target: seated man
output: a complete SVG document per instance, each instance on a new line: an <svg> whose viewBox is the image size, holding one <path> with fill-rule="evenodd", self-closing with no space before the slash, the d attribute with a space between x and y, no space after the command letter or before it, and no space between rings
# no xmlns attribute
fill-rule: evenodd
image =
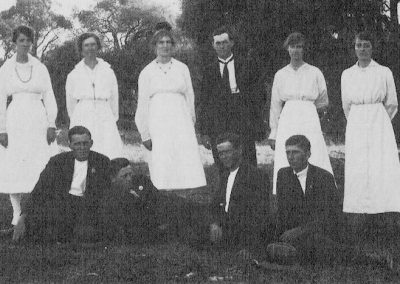
<svg viewBox="0 0 400 284"><path fill-rule="evenodd" d="M160 225L157 219L156 214L157 189L153 185L149 178L143 175L135 175L132 167L126 158L116 158L111 161L110 173L111 177L111 190L108 191L104 199L103 210L103 218L105 225L105 231L106 235L109 240L130 241L138 242L139 241L146 241L154 239L157 233L157 229Z"/></svg>
<svg viewBox="0 0 400 284"><path fill-rule="evenodd" d="M242 147L239 135L227 133L217 137L217 146L218 154L223 165L228 170L222 175L219 188L216 192L211 205L212 224L210 226L210 239L213 243L217 243L226 247L233 247L253 252L268 241L267 225L269 220L269 190L270 186L268 176L262 173L255 167L244 161L242 157Z"/></svg>
<svg viewBox="0 0 400 284"><path fill-rule="evenodd" d="M308 162L311 155L311 148L309 140L304 135L293 135L285 143L287 157L290 167L283 168L278 172L277 185L277 196L278 206L276 232L276 237L281 242L268 245L267 251L272 260L286 262L296 260L299 256L302 261L345 261L378 262L392 267L392 260L391 255L385 254L380 255L375 252L370 253L358 250L353 247L336 242L337 237L338 217L341 210L339 202L338 193L333 175L325 170L313 165Z"/></svg>
<svg viewBox="0 0 400 284"><path fill-rule="evenodd" d="M81 126L75 126L68 131L69 146L72 151L59 154L51 158L43 171L28 200L22 211L21 217L14 231L13 240L18 241L25 235L31 239L43 242L53 241L62 242L68 242L78 240L90 242L100 240L102 236L102 221L99 217L104 192L110 187L109 167L110 163L109 159L105 156L90 150L93 143L89 130Z"/></svg>
<svg viewBox="0 0 400 284"><path fill-rule="evenodd" d="M204 223L199 220L199 216L204 216L205 210L202 210L201 205L171 193L159 192L154 186L149 178L144 175L135 175L129 161L124 158L111 159L111 189L106 195L104 200L103 217L105 224L107 239L126 242L151 242L157 240L162 240L167 238L178 237L183 240L187 240L196 235L195 231L198 224Z"/></svg>

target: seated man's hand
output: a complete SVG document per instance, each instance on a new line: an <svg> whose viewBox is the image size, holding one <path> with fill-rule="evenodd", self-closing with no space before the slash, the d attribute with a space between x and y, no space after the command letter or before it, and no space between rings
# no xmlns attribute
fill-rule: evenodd
<svg viewBox="0 0 400 284"><path fill-rule="evenodd" d="M26 230L25 219L26 215L22 215L19 220L17 224L16 226L15 224L13 235L13 241L17 242L23 238L25 234Z"/></svg>
<svg viewBox="0 0 400 284"><path fill-rule="evenodd" d="M143 144L146 149L150 151L152 150L152 141L150 138L149 140L143 141Z"/></svg>
<svg viewBox="0 0 400 284"><path fill-rule="evenodd" d="M216 243L221 240L222 236L222 229L218 224L214 223L210 225L210 238L211 242Z"/></svg>
<svg viewBox="0 0 400 284"><path fill-rule="evenodd" d="M285 232L280 236L280 241L287 243L293 244L303 233L304 235L304 229L300 227L296 227Z"/></svg>
<svg viewBox="0 0 400 284"><path fill-rule="evenodd" d="M205 148L209 150L211 149L211 138L207 135L203 135L202 138L202 143Z"/></svg>

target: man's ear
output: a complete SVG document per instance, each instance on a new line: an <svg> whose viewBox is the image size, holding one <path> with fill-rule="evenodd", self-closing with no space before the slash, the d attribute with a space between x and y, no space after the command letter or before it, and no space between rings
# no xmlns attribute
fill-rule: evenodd
<svg viewBox="0 0 400 284"><path fill-rule="evenodd" d="M93 140L91 138L90 143L90 149L93 145Z"/></svg>

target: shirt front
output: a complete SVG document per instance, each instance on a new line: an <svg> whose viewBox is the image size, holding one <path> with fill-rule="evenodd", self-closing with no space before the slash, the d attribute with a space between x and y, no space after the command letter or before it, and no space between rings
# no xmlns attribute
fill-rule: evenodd
<svg viewBox="0 0 400 284"><path fill-rule="evenodd" d="M305 194L306 187L306 183L308 170L308 164L307 167L301 171L297 173L295 172L294 172L298 179L300 183L304 194Z"/></svg>
<svg viewBox="0 0 400 284"><path fill-rule="evenodd" d="M76 196L81 197L83 196L86 189L86 181L88 165L88 161L79 161L75 159L74 164L74 168L73 179L71 185L71 190L70 188L69 194Z"/></svg>
<svg viewBox="0 0 400 284"><path fill-rule="evenodd" d="M223 75L223 71L226 63L228 71L229 75L229 80L231 91L231 93L239 93L239 89L238 89L236 80L234 63L233 54L225 60L218 57L220 70L221 78Z"/></svg>
<svg viewBox="0 0 400 284"><path fill-rule="evenodd" d="M230 198L233 186L235 179L236 176L239 169L238 167L236 170L230 172L229 176L228 177L226 192L226 197L225 212L228 212L229 208Z"/></svg>

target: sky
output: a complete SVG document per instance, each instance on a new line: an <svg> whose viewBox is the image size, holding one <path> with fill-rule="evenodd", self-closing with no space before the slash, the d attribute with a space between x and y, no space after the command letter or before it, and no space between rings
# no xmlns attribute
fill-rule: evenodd
<svg viewBox="0 0 400 284"><path fill-rule="evenodd" d="M74 8L83 9L87 9L91 6L93 6L99 1L95 0L52 0L53 6L53 11L57 13L61 14L67 17L71 17L72 12ZM170 21L174 22L176 18L180 13L180 0L147 0L144 2L151 4L157 5L157 6L161 7L165 14L164 16ZM0 0L0 11L7 10L16 3L16 0Z"/></svg>

